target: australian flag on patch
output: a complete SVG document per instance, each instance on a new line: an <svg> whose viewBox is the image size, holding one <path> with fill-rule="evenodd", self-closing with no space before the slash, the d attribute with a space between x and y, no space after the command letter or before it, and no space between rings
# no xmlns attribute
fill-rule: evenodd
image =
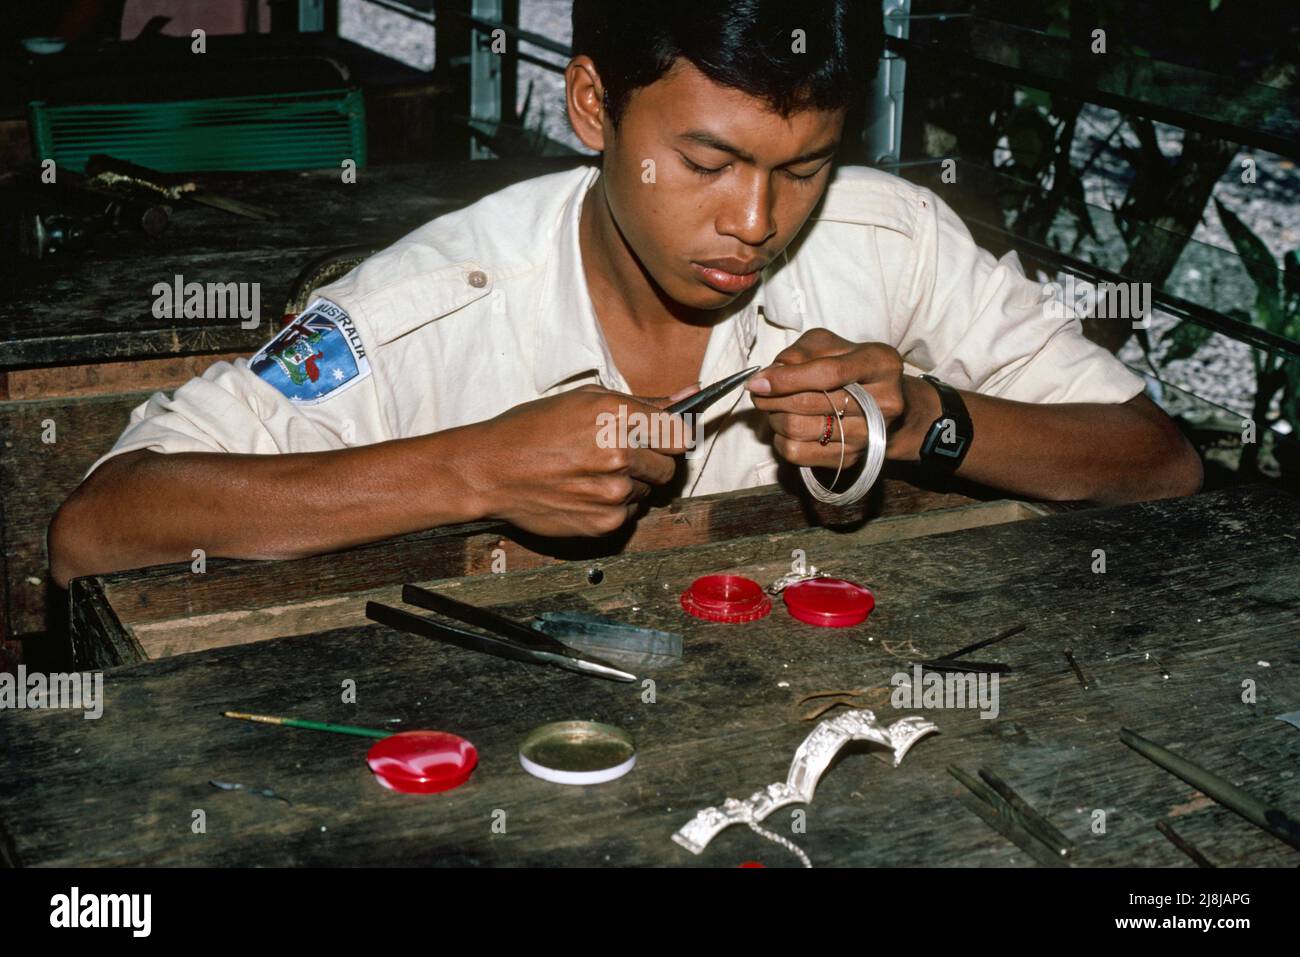
<svg viewBox="0 0 1300 957"><path fill-rule="evenodd" d="M354 385L370 374L370 366L357 329L345 310L328 300L317 299L248 361L252 371L294 402L300 404L313 404Z"/></svg>

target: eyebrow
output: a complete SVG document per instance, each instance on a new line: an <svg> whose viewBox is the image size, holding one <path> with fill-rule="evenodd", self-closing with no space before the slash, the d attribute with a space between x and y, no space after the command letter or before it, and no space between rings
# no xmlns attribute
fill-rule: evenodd
<svg viewBox="0 0 1300 957"><path fill-rule="evenodd" d="M743 161L753 163L756 159L750 154L705 130L691 130L679 135L679 139L688 140L710 148L730 153ZM783 166L790 166L830 156L836 152L840 144L837 140L781 164Z"/></svg>

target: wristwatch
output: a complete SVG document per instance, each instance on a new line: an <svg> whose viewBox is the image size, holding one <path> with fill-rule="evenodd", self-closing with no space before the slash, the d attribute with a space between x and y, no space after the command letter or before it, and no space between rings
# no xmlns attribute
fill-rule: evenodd
<svg viewBox="0 0 1300 957"><path fill-rule="evenodd" d="M973 440L973 427L964 402L957 391L934 376L921 374L922 379L930 383L938 392L941 404L941 415L930 426L921 444L920 461L924 468L942 474L951 474L959 468Z"/></svg>

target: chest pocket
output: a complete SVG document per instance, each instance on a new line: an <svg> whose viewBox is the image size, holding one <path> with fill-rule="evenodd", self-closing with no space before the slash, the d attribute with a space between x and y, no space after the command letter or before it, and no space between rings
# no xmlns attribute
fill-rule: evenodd
<svg viewBox="0 0 1300 957"><path fill-rule="evenodd" d="M364 297L362 302L379 346L389 343L429 322L441 318L493 294L494 284L491 272L476 262L466 261L443 267L377 290Z"/></svg>

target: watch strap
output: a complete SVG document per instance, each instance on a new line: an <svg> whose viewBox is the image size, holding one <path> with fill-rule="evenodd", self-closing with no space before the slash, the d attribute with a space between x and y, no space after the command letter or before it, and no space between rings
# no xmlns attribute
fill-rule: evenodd
<svg viewBox="0 0 1300 957"><path fill-rule="evenodd" d="M944 473L950 474L959 468L966 455L973 440L973 426L963 399L955 389L934 376L922 375L922 379L930 383L939 394L941 406L941 414L930 426L921 444L920 461L927 468Z"/></svg>

